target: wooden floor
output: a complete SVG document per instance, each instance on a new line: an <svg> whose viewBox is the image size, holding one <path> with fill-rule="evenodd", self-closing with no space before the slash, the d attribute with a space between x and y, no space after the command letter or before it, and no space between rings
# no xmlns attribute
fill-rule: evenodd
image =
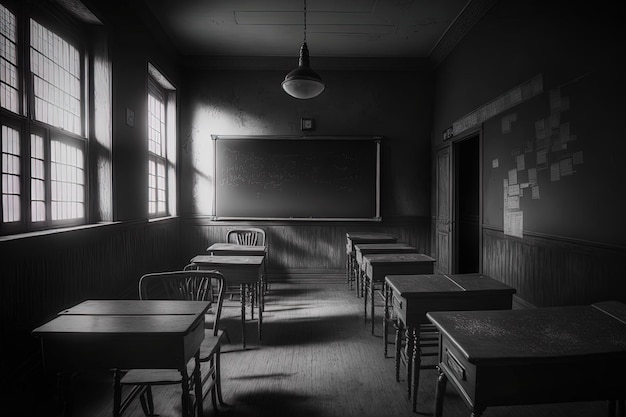
<svg viewBox="0 0 626 417"><path fill-rule="evenodd" d="M272 283L266 301L263 343L258 343L256 335L256 318L247 325L247 349L241 350L238 303L229 302L225 310L225 323L231 342L224 346L222 358L223 391L228 407L222 408L219 414L225 417L280 417L284 416L313 417L393 417L433 415L436 370L422 370L418 400L417 414L412 412L406 391L406 379L402 368L402 382L395 382L393 357L384 358L380 318L383 308L377 307L376 333L371 335L369 326L363 323L363 300L355 296L342 279L302 279ZM103 372L79 375L75 379L74 416L102 417L111 415L112 382L110 373ZM597 417L606 415L606 402L488 408L484 417ZM155 404L157 413L162 417L180 416L179 388L157 386ZM470 412L453 388L449 387L445 402L444 416L470 416ZM124 416L144 416L136 401ZM205 401L205 417L214 414L208 397ZM48 393L54 392L54 378L45 381ZM47 403L49 416L52 401ZM390 356L394 348L390 345Z"/></svg>

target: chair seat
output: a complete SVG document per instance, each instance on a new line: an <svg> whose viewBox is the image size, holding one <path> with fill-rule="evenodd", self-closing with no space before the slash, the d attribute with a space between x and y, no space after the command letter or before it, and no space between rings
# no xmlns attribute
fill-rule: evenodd
<svg viewBox="0 0 626 417"><path fill-rule="evenodd" d="M120 383L123 385L166 385L180 383L182 382L182 377L180 371L173 369L131 369L121 378Z"/></svg>
<svg viewBox="0 0 626 417"><path fill-rule="evenodd" d="M213 329L205 329L205 335L200 347L200 361L203 362L209 360L211 356L217 351L222 341L222 338L225 334L223 330L218 330L218 335L216 336L213 335Z"/></svg>

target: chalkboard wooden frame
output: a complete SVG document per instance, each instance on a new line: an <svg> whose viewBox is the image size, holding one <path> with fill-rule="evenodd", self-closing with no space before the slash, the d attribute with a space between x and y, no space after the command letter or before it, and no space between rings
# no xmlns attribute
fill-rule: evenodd
<svg viewBox="0 0 626 417"><path fill-rule="evenodd" d="M318 136L212 135L214 162L213 210L216 220L283 220L306 221L381 221L380 210L380 153L382 136ZM275 153L281 162L297 163L300 170L314 169L332 174L342 174L347 169L347 174L342 179L341 186L348 186L353 193L338 194L338 185L311 175L299 175L294 184L304 184L297 188L297 197L284 189L296 188L278 173L278 185L278 195L284 199L280 209L269 209L261 204L256 204L255 197L266 192L263 181L249 182L245 174L268 176L277 173L273 171L276 166ZM234 152L240 156L244 153L243 159L250 157L256 162L260 159L266 164L261 168L250 168L245 164L237 165L238 161L226 156ZM326 207L315 213L302 212L306 200L316 199L324 202ZM328 161L328 157L333 158L339 153L346 163L337 168ZM289 150L295 153L293 162ZM271 154L270 149L279 150ZM303 165L313 165L310 169ZM286 174L294 174L295 169ZM258 216L255 210L261 210ZM329 200L337 199L338 203ZM364 201L368 204L358 204ZM236 199L240 202L232 203Z"/></svg>

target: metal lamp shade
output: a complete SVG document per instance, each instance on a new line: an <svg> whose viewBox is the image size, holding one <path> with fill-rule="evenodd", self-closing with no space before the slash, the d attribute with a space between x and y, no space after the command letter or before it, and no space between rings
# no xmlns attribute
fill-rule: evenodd
<svg viewBox="0 0 626 417"><path fill-rule="evenodd" d="M291 96L300 99L307 99L315 97L324 91L325 85L320 76L310 68L309 61L309 54L306 42L304 42L301 47L300 51L299 66L287 74L282 84L283 89Z"/></svg>

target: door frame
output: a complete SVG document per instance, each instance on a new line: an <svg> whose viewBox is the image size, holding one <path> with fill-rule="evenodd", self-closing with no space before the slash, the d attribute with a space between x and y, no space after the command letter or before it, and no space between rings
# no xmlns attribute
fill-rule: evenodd
<svg viewBox="0 0 626 417"><path fill-rule="evenodd" d="M482 124L476 128L468 130L458 137L453 137L450 144L450 182L451 186L450 199L451 197L450 206L451 211L450 218L453 226L451 229L451 265L452 273L458 273L459 258L458 254L459 236L458 228L459 214L459 207L457 199L458 191L458 161L459 156L458 145L467 140L476 138L478 142L478 199L479 203L478 214L478 246L478 273L483 273L483 165L483 137Z"/></svg>
<svg viewBox="0 0 626 417"><path fill-rule="evenodd" d="M453 245L451 240L453 227L452 218L452 183L451 175L452 171L452 147L450 143L444 143L441 147L437 148L434 153L433 174L433 201L432 226L431 230L432 236L431 240L434 254L437 260L435 267L435 274L444 274L453 273L452 266ZM441 202L445 202L447 209L444 217L440 216L441 212ZM442 157L447 157L446 168L442 171L441 166ZM445 173L445 187L442 187L442 173Z"/></svg>

